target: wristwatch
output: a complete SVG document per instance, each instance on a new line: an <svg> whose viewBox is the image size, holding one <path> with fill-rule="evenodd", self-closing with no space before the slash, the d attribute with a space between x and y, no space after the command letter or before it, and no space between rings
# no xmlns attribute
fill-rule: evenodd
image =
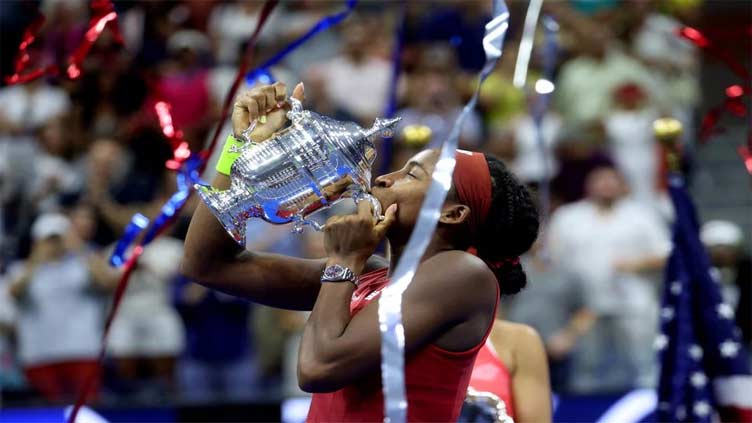
<svg viewBox="0 0 752 423"><path fill-rule="evenodd" d="M358 279L354 272L350 269L346 267L340 265L336 265L327 266L324 271L321 277L321 282L350 282L357 286L358 284Z"/></svg>

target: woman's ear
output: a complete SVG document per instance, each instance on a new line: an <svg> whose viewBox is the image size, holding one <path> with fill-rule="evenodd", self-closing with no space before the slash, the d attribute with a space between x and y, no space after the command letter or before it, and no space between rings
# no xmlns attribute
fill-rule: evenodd
<svg viewBox="0 0 752 423"><path fill-rule="evenodd" d="M462 224L469 219L470 214L471 210L468 206L460 204L446 204L442 210L439 218L439 222L443 224L447 224L454 225Z"/></svg>

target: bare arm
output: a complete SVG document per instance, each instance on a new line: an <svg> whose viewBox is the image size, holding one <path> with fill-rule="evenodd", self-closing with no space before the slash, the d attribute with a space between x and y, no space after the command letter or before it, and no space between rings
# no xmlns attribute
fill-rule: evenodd
<svg viewBox="0 0 752 423"><path fill-rule="evenodd" d="M542 340L535 330L527 326L515 325L517 334L514 338L515 345L514 350L515 367L512 378L512 387L516 420L521 423L531 422L550 423L552 420L551 391L548 370L548 364Z"/></svg>
<svg viewBox="0 0 752 423"><path fill-rule="evenodd" d="M425 261L418 269L413 281L403 295L403 322L405 333L405 350L407 355L430 343L451 351L464 351L480 343L492 318L496 290L494 277L478 258L458 257L466 253L454 251L437 255ZM355 287L349 282L323 284L313 311L305 327L299 351L298 376L300 387L307 392L329 392L342 388L378 371L381 361L378 310L379 301L374 300L352 317L348 306Z"/></svg>
<svg viewBox="0 0 752 423"><path fill-rule="evenodd" d="M246 252L231 239L219 222L205 205L199 202L191 222L186 238L181 272L190 278L208 287L245 298L255 302L282 308L308 310L312 308L320 287L319 279L327 259L311 260L272 254ZM261 115L268 117L266 123L258 123L251 136L256 141L263 141L284 125L286 110L275 106L286 99L286 86L278 84L256 88L240 95L234 107L232 119L235 135L239 134ZM215 188L226 189L230 184L230 178L219 173L212 183ZM302 85L298 85L293 95L302 101L303 95Z"/></svg>
<svg viewBox="0 0 752 423"><path fill-rule="evenodd" d="M408 354L431 341L448 350L461 351L468 349L480 342L491 321L496 298L495 278L481 260L464 252L450 251L437 254L420 265L412 283L405 292L402 300L406 350ZM310 392L325 392L335 390L354 382L378 369L380 361L380 338L378 312L378 301L372 301L352 317L350 305L355 286L348 281L323 283L312 313L305 327L300 347L298 365L298 377L301 388ZM379 222L374 221L368 202L359 202L358 215L336 216L328 220L325 229L325 245L329 256L328 264L344 265L358 275L363 271L366 261L396 217L396 204L387 208L384 220Z"/></svg>

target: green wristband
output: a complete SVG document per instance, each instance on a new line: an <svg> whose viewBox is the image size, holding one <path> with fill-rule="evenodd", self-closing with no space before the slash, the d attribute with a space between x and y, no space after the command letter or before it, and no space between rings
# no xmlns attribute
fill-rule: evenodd
<svg viewBox="0 0 752 423"><path fill-rule="evenodd" d="M245 142L237 139L232 134L227 137L224 145L223 150L217 163L216 168L217 172L226 176L230 175L232 166L234 162L240 155L242 151L241 149L245 144Z"/></svg>

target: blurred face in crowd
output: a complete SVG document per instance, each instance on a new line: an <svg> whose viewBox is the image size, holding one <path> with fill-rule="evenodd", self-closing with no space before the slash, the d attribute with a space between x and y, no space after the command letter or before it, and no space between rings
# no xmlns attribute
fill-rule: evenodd
<svg viewBox="0 0 752 423"><path fill-rule="evenodd" d="M102 178L107 180L116 175L122 166L122 159L124 155L123 149L118 143L113 140L107 139L99 139L91 147L89 153L89 164L91 168L92 177Z"/></svg>
<svg viewBox="0 0 752 423"><path fill-rule="evenodd" d="M53 235L48 237L35 241L32 250L39 251L44 261L49 261L57 259L63 256L66 252L66 246L62 235Z"/></svg>
<svg viewBox="0 0 752 423"><path fill-rule="evenodd" d="M602 167L592 171L587 178L586 183L586 189L587 197L600 205L609 206L624 196L627 191L626 183L620 173L615 169L607 167Z"/></svg>
<svg viewBox="0 0 752 423"><path fill-rule="evenodd" d="M359 61L366 57L369 50L369 39L368 30L365 25L350 25L343 30L344 48L345 53L355 61Z"/></svg>
<svg viewBox="0 0 752 423"><path fill-rule="evenodd" d="M733 245L717 245L708 248L708 252L714 265L721 267L730 267L736 265L740 252L739 246Z"/></svg>
<svg viewBox="0 0 752 423"><path fill-rule="evenodd" d="M84 241L88 241L94 238L96 230L96 217L93 208L86 204L80 204L70 212L69 217L71 221L72 230L77 237Z"/></svg>
<svg viewBox="0 0 752 423"><path fill-rule="evenodd" d="M41 129L40 140L45 149L49 154L60 157L65 155L68 146L64 135L64 131L62 119L56 118L51 120Z"/></svg>

